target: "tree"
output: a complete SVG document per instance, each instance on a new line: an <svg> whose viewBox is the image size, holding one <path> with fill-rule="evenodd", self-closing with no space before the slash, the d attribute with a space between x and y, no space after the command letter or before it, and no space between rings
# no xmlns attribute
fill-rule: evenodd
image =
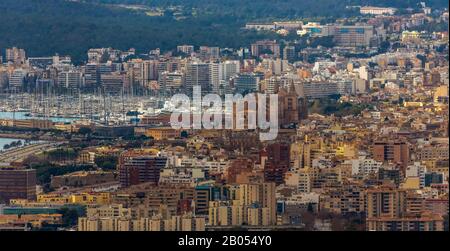
<svg viewBox="0 0 450 251"><path fill-rule="evenodd" d="M325 36L323 37L316 37L310 38L310 46L313 47L322 46L327 48L331 48L335 46L335 44L332 36Z"/></svg>
<svg viewBox="0 0 450 251"><path fill-rule="evenodd" d="M381 42L379 47L378 49L379 53L383 53L387 52L390 46L390 42L388 41L385 41Z"/></svg>
<svg viewBox="0 0 450 251"><path fill-rule="evenodd" d="M71 227L77 225L78 218L80 217L78 210L77 210L73 208L64 207L59 210L60 215L61 214L62 214L62 218L63 224L65 227Z"/></svg>
<svg viewBox="0 0 450 251"><path fill-rule="evenodd" d="M107 155L101 155L95 157L94 161L97 166L105 170L114 170L116 167L118 163L118 158L117 156Z"/></svg>
<svg viewBox="0 0 450 251"><path fill-rule="evenodd" d="M86 135L90 134L92 133L92 129L88 127L80 127L78 132L81 134Z"/></svg>

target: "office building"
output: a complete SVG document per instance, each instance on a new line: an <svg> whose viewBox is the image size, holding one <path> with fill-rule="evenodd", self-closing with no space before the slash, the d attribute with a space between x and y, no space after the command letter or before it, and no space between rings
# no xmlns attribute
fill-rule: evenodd
<svg viewBox="0 0 450 251"><path fill-rule="evenodd" d="M370 46L370 42L374 35L373 26L369 26L363 25L358 26L337 26L333 27L333 39L337 46L350 47L366 47Z"/></svg>
<svg viewBox="0 0 450 251"><path fill-rule="evenodd" d="M217 94L219 93L220 85L220 64L218 63L210 63L209 66L209 81L211 92Z"/></svg>
<svg viewBox="0 0 450 251"><path fill-rule="evenodd" d="M333 81L333 82L326 81L322 82L317 82L307 81L309 82L300 83L303 89L305 97L312 99L319 98L327 97L331 95L334 95L339 93L338 83Z"/></svg>
<svg viewBox="0 0 450 251"><path fill-rule="evenodd" d="M119 161L119 180L122 187L126 187L139 184L141 183L150 182L157 184L159 182L160 172L166 165L168 159L165 157L152 156L147 154L142 154L138 152L130 151L121 154Z"/></svg>
<svg viewBox="0 0 450 251"><path fill-rule="evenodd" d="M260 77L253 73L240 73L239 75L238 73L234 79L235 93L245 94L259 91L259 83Z"/></svg>
<svg viewBox="0 0 450 251"><path fill-rule="evenodd" d="M21 199L34 200L36 197L36 170L32 169L28 169L17 167L0 167L0 203L8 203L12 199Z"/></svg>
<svg viewBox="0 0 450 251"><path fill-rule="evenodd" d="M211 93L212 89L211 81L210 76L210 64L206 63L192 62L187 64L186 68L185 83L186 92L190 95L192 95L194 86L199 86L201 89L202 95L205 95Z"/></svg>

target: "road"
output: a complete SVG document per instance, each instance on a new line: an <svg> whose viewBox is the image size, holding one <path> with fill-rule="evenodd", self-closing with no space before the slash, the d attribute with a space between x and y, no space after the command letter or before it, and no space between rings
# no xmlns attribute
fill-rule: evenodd
<svg viewBox="0 0 450 251"><path fill-rule="evenodd" d="M48 151L56 149L58 146L62 144L63 143L57 142L59 143L51 142L44 142L40 143L37 143L30 145L18 148L13 149L5 152L0 153L0 165L8 165L12 162L14 162L22 160L32 154L36 154L40 153L44 151Z"/></svg>

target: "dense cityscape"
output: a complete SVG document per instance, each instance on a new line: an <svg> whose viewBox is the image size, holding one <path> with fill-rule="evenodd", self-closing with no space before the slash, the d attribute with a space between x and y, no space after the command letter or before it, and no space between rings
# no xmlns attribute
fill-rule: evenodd
<svg viewBox="0 0 450 251"><path fill-rule="evenodd" d="M449 195L449 58L448 9L431 7L423 2L410 8L362 6L346 6L353 11L357 10L357 16L337 18L333 21L295 18L248 22L239 29L259 34L256 40L238 48L196 44L180 44L171 49L154 48L144 51L133 48L91 48L74 60L70 54L38 56L18 45L0 49L0 231L202 231L243 230L365 231L448 231ZM202 96L216 94L220 96L248 97L255 93L277 97L277 135L275 140L261 140L260 135L264 128L251 127L251 118L271 105L258 98L256 106L242 104L245 110L232 116L241 116L245 125L242 129L232 123L230 128L175 128L172 122L173 112L178 106L173 100L174 95L185 94L195 102L195 87L200 87ZM208 102L200 102L200 109L189 108L187 117L195 123L197 114L212 108ZM144 9L154 15L163 15L162 9ZM218 113L226 116L225 107L220 106ZM131 5L126 8L145 8Z"/></svg>

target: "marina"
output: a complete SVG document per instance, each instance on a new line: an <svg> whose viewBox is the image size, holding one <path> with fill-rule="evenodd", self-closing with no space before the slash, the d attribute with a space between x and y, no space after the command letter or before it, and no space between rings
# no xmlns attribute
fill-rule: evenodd
<svg viewBox="0 0 450 251"><path fill-rule="evenodd" d="M108 125L121 125L130 123L133 116L128 115L131 113L137 111L141 114L151 115L160 112L165 103L163 99L147 96L115 96L96 94L92 95L88 94L80 94L75 96L40 94L23 94L0 95L0 120L27 120L32 119L45 120L49 120L56 123L71 123L78 120L87 120L96 123Z"/></svg>
<svg viewBox="0 0 450 251"><path fill-rule="evenodd" d="M12 120L14 119L18 120L37 119L47 119L46 117L38 116L32 116L29 112L25 112L21 111L23 112L0 112L0 119L5 119ZM76 120L76 118L56 117L49 117L48 119L54 122L60 122L67 123Z"/></svg>

